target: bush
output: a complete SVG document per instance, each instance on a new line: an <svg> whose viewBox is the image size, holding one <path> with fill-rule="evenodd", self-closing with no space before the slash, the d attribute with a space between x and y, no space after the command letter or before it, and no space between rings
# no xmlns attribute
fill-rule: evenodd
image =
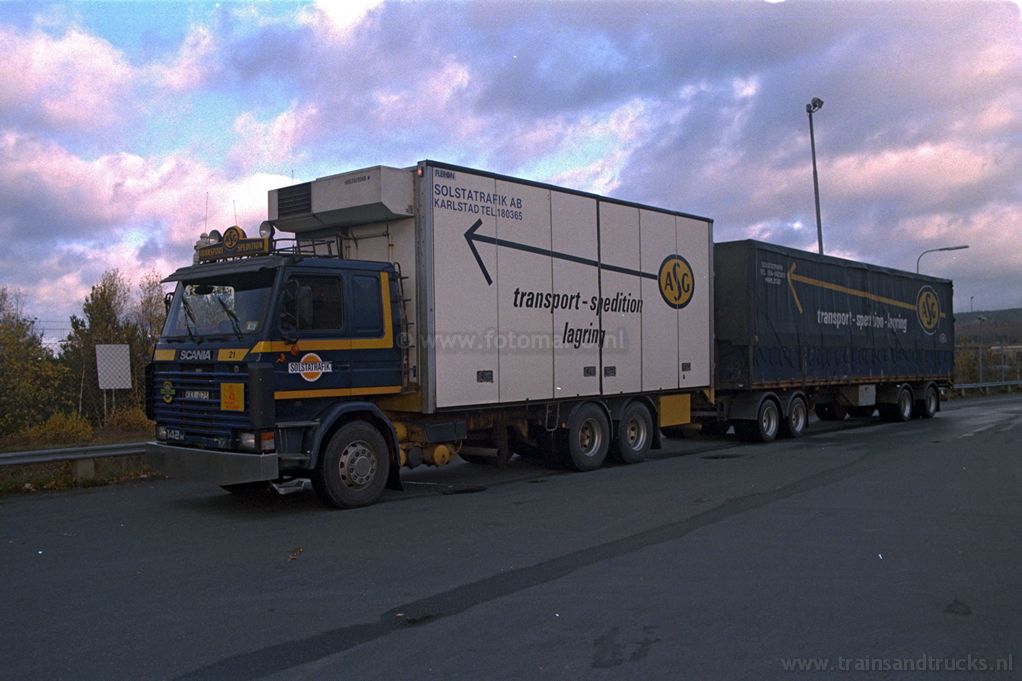
<svg viewBox="0 0 1022 681"><path fill-rule="evenodd" d="M50 416L45 422L24 428L17 432L12 439L14 444L34 448L65 445L70 446L88 444L93 438L93 429L87 420L76 414L69 415L59 412Z"/></svg>
<svg viewBox="0 0 1022 681"><path fill-rule="evenodd" d="M139 406L119 407L113 410L110 415L105 428L112 431L125 432L140 432L144 431L148 432L153 430L154 424L146 416L143 410Z"/></svg>

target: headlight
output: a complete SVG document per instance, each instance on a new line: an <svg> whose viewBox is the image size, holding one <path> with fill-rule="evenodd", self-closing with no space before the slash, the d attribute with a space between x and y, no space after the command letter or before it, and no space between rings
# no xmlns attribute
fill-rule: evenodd
<svg viewBox="0 0 1022 681"><path fill-rule="evenodd" d="M162 440L164 441L168 439L167 434L167 430L165 426L161 425L157 425L156 429L155 436L157 440Z"/></svg>
<svg viewBox="0 0 1022 681"><path fill-rule="evenodd" d="M240 449L248 451L257 451L256 446L257 439L256 437L256 433L252 432L240 432L238 435L238 445Z"/></svg>

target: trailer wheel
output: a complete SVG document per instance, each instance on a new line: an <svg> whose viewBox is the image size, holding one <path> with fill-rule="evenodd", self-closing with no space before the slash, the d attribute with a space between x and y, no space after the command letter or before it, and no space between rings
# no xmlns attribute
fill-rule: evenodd
<svg viewBox="0 0 1022 681"><path fill-rule="evenodd" d="M935 386L930 385L925 389L924 399L916 404L916 412L919 417L925 419L933 418L939 410L939 392Z"/></svg>
<svg viewBox="0 0 1022 681"><path fill-rule="evenodd" d="M565 450L570 463L577 471L590 471L601 467L605 460L610 447L610 431L608 419L600 407L592 403L585 403L574 412L568 424Z"/></svg>
<svg viewBox="0 0 1022 681"><path fill-rule="evenodd" d="M808 424L808 408L804 399L800 397L796 397L790 402L788 413L782 425L782 434L787 437L794 438L800 437L804 432Z"/></svg>
<svg viewBox="0 0 1022 681"><path fill-rule="evenodd" d="M385 440L376 428L363 421L352 421L342 426L331 438L321 456L312 476L312 484L317 495L325 504L341 508L351 508L369 505L376 501L382 493L387 481L389 470L389 456Z"/></svg>
<svg viewBox="0 0 1022 681"><path fill-rule="evenodd" d="M638 463L644 461L652 443L653 435L652 418L647 408L640 402L633 402L625 408L618 425L613 451L614 457L621 462L628 464Z"/></svg>
<svg viewBox="0 0 1022 681"><path fill-rule="evenodd" d="M914 404L911 392L907 387L901 387L898 392L895 404L883 404L879 406L880 415L884 421L893 422L903 422L911 420L913 413L913 408Z"/></svg>
<svg viewBox="0 0 1022 681"><path fill-rule="evenodd" d="M774 440L778 435L781 420L779 407L776 402L771 399L765 399L760 405L757 419L753 421L737 421L736 426L736 432L744 441L766 443Z"/></svg>

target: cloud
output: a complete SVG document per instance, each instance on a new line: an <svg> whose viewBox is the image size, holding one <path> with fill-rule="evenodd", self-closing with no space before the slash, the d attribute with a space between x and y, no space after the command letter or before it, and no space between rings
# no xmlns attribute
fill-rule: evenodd
<svg viewBox="0 0 1022 681"><path fill-rule="evenodd" d="M296 17L297 24L314 27L319 33L324 34L333 40L342 41L349 39L360 25L374 9L383 4L383 0L346 0L342 2L331 0L317 0L313 4L299 11Z"/></svg>
<svg viewBox="0 0 1022 681"><path fill-rule="evenodd" d="M245 112L235 119L233 128L239 139L229 153L229 159L235 168L245 171L260 168L293 168L296 160L296 151L301 143L309 138L310 132L316 125L324 122L319 116L319 107L314 104L299 105L293 102L288 109L267 122L259 121L252 112Z"/></svg>
<svg viewBox="0 0 1022 681"><path fill-rule="evenodd" d="M0 72L8 75L0 92L0 122L49 129L66 129L83 130L99 126L108 126L122 119L124 112L134 109L130 97L135 71L122 54L108 42L72 26L57 38L37 29L24 34L9 26L0 25L0 43L5 47L0 53Z"/></svg>
<svg viewBox="0 0 1022 681"><path fill-rule="evenodd" d="M7 133L0 140L0 232L7 246L0 254L0 271L4 271L4 284L25 290L36 309L73 311L73 301L80 301L105 269L118 268L131 278L154 267L165 275L191 261L192 245L205 226L222 228L239 222L253 233L266 214L266 194L269 189L290 184L290 179L277 175L255 174L231 177L181 154L149 158L121 152L86 161L53 142Z"/></svg>
<svg viewBox="0 0 1022 681"><path fill-rule="evenodd" d="M154 80L161 87L177 92L195 89L206 82L219 71L217 42L211 30L204 25L194 25L190 30L178 52L172 60L154 63L150 68Z"/></svg>
<svg viewBox="0 0 1022 681"><path fill-rule="evenodd" d="M207 219L210 228L238 222L255 225L264 217L267 188L374 163L398 165L434 158L714 217L718 240L753 236L805 248L815 248L815 216L805 103L814 95L826 101L815 122L826 249L831 252L910 269L920 250L960 236L976 243L953 260L954 265L984 258L989 266L969 270L961 286L978 287L985 277L1018 277L1004 249L978 247L1019 238L1022 152L1022 26L1017 5L1006 3L782 3L371 3L225 5L205 18L188 12L170 49L131 50L126 41L89 32L65 16L24 29L0 24L0 69L29 76L10 81L0 95L0 232L20 251L0 258L0 267L24 266L40 224L77 246L52 245L43 262L55 281L81 261L85 280L110 259L91 250L101 234L112 234L118 259L180 265Z"/></svg>

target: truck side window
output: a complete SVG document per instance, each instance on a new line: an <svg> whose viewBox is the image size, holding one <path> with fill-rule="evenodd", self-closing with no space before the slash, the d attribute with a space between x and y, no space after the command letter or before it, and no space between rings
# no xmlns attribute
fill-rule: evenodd
<svg viewBox="0 0 1022 681"><path fill-rule="evenodd" d="M343 326L343 301L341 280L336 277L308 276L297 276L290 279L285 289L281 319L283 326L293 326L298 330L340 330Z"/></svg>
<svg viewBox="0 0 1022 681"><path fill-rule="evenodd" d="M383 326L380 281L379 274L367 275L355 274L351 278L352 295L355 301L353 318L354 335L359 336L373 337L382 336L384 332Z"/></svg>

